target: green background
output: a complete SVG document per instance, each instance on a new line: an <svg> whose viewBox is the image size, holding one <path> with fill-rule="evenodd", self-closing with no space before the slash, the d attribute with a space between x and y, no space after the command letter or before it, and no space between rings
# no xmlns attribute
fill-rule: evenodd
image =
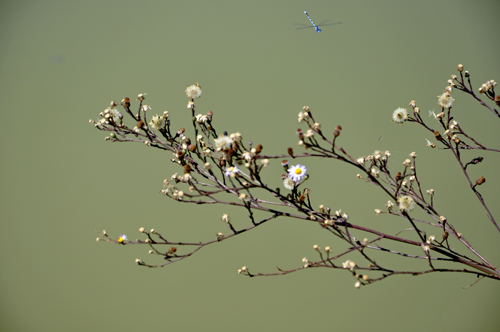
<svg viewBox="0 0 500 332"><path fill-rule="evenodd" d="M275 266L290 268L300 267L302 258L316 259L313 244L341 250L341 245L309 223L283 219L239 237L206 248L189 259L162 269L139 268L134 262L137 257L154 264L162 261L147 255L147 246L117 246L95 242L96 232L106 229L112 237L125 233L132 239L139 238L138 227L154 228L171 240L196 241L212 239L217 231L229 232L219 217L226 211L238 225L248 225L244 213L222 206L196 206L179 204L159 194L163 180L179 170L169 161L172 155L137 144L116 144L104 141L104 135L88 123L113 101L147 92L146 103L152 107L151 115L169 110L174 128L190 127L184 87L199 82L204 95L197 102L197 114L213 110L216 129L242 133L244 139L263 144L266 154L284 153L289 145L297 151L297 113L307 104L327 134L339 123L343 128L340 144L355 157L371 154L376 149L391 150L394 171L415 150L424 188L435 188L437 208L496 266L500 260L499 234L487 220L449 153L425 148L425 138L433 138L416 126L391 124L391 112L415 99L426 117L429 109L439 110L435 101L460 62L470 71L476 88L488 79L500 80L498 36L500 5L499 1L1 1L0 6L0 97L2 109L1 238L2 266L0 270L0 326L2 331L171 330L175 331L258 330L406 330L497 331L499 321L500 283L485 279L466 291L461 289L475 281L474 275L433 274L419 277L394 277L356 291L353 277L343 270L311 269L283 277L249 279L235 273L244 264L254 272L275 272ZM388 198L355 178L356 171L338 163L300 160L308 166L314 205L325 204L348 212L353 223L399 229L409 227L399 219L373 215L373 209L383 207ZM458 91L453 92L455 118L486 145L499 147L498 118ZM471 175L488 179L481 189L494 214L499 215L498 157L484 153L471 152L470 159L481 155L487 158ZM312 29L295 30L294 23L308 24L304 9L316 23L326 19L343 24L328 26L319 35ZM273 160L266 175L279 186L282 168ZM410 267L415 263L381 255L380 259Z"/></svg>

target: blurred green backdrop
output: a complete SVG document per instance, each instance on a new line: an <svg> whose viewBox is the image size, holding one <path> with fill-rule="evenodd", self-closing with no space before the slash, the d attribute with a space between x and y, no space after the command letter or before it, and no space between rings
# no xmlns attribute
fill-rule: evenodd
<svg viewBox="0 0 500 332"><path fill-rule="evenodd" d="M245 215L223 207L180 205L159 194L163 180L178 171L169 161L171 155L139 145L110 143L88 123L112 101L148 92L146 101L154 114L169 110L175 127L189 126L184 87L198 81L204 92L197 104L199 114L212 109L218 131L241 132L244 138L264 145L266 153L284 153L289 145L296 148L296 114L307 104L328 133L339 123L343 128L341 144L356 157L372 153L376 149L391 150L397 168L410 152L417 151L420 176L425 176L424 187L436 189L438 207L488 259L498 264L500 259L498 235L487 221L448 154L425 148L426 133L414 126L391 124L391 112L415 99L423 112L437 108L436 101L460 62L472 73L476 87L488 79L500 80L498 35L500 7L499 1L46 1L1 1L0 6L0 98L3 112L2 151L0 313L0 331L65 331L167 329L176 331L257 330L408 330L497 331L499 321L500 284L486 280L465 291L461 289L476 280L470 275L430 275L418 277L397 277L357 290L348 272L312 269L280 278L246 278L235 273L244 264L256 272L273 272L275 267L296 268L304 256L314 260L313 244L336 246L335 242L310 224L280 219L255 232L207 248L191 258L163 269L142 269L134 263L136 257L154 263L145 246L116 246L95 242L96 230L106 229L113 237L123 233L135 240L139 227L154 228L172 240L195 241L211 239L217 231L228 232L219 218L225 212L242 221ZM353 222L392 224L395 220L374 215L373 208L382 208L387 199L355 178L355 172L340 164L317 162L307 165L312 176L309 185L317 202L347 211ZM500 142L497 119L458 91L454 91L456 119L490 145ZM480 154L488 158L476 170L488 180L481 191L498 217L498 157ZM297 30L293 23L309 23L302 11L307 10L316 23L325 19L343 24L325 27L319 35L311 29ZM268 171L269 178L281 176L282 170L275 161Z"/></svg>

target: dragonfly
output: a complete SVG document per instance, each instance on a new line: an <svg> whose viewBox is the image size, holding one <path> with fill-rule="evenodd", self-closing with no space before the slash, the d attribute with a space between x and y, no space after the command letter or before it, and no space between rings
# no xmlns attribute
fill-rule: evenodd
<svg viewBox="0 0 500 332"><path fill-rule="evenodd" d="M312 26L308 25L295 23L295 25L298 25L303 26L295 29L299 29L314 28L317 33L318 31L318 33L322 31L319 27L321 26L334 25L340 24L343 22L339 22L324 24L329 21L327 20L323 21L317 25L314 23L306 11L304 11L304 13L312 24Z"/></svg>

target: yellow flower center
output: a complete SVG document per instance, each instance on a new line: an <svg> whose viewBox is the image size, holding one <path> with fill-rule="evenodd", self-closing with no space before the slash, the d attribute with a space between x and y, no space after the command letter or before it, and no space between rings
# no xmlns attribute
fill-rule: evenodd
<svg viewBox="0 0 500 332"><path fill-rule="evenodd" d="M302 170L299 168L298 167L295 171L296 174L298 175L302 173Z"/></svg>

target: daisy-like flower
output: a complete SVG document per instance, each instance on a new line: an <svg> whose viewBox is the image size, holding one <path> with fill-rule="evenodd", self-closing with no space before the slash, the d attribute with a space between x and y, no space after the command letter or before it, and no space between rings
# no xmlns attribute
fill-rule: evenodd
<svg viewBox="0 0 500 332"><path fill-rule="evenodd" d="M202 93L201 86L197 83L192 85L191 85L186 88L185 92L188 97L188 98L193 99L198 98L200 97Z"/></svg>
<svg viewBox="0 0 500 332"><path fill-rule="evenodd" d="M392 116L393 120L391 120L401 124L403 124L408 118L408 113L406 109L402 108L399 108L394 111Z"/></svg>
<svg viewBox="0 0 500 332"><path fill-rule="evenodd" d="M406 211L406 212L410 211L414 209L415 205L414 199L410 196L400 196L398 199L399 206L398 206L401 211Z"/></svg>
<svg viewBox="0 0 500 332"><path fill-rule="evenodd" d="M232 141L228 136L222 135L219 138L215 139L214 140L217 150L217 151L226 150L230 149L232 145L233 142Z"/></svg>
<svg viewBox="0 0 500 332"><path fill-rule="evenodd" d="M446 92L439 96L437 96L438 100L438 105L443 108L447 108L451 107L452 103L453 103L454 99L452 99L450 94Z"/></svg>
<svg viewBox="0 0 500 332"><path fill-rule="evenodd" d="M228 177L239 172L239 168L238 170L237 166L229 166L231 167L227 167L226 170L225 175Z"/></svg>
<svg viewBox="0 0 500 332"><path fill-rule="evenodd" d="M127 236L123 234L121 235L119 235L118 240L119 243L122 243L127 240Z"/></svg>
<svg viewBox="0 0 500 332"><path fill-rule="evenodd" d="M289 177L290 178L296 183L300 182L306 175L307 170L305 166L298 164L294 166L292 166L288 169Z"/></svg>
<svg viewBox="0 0 500 332"><path fill-rule="evenodd" d="M152 128L159 129L163 126L164 120L163 116L156 115L154 116L153 116L150 123L149 124Z"/></svg>
<svg viewBox="0 0 500 332"><path fill-rule="evenodd" d="M289 190L293 190L294 186L295 188L295 184L294 182L290 177L286 177L283 182L285 188Z"/></svg>

